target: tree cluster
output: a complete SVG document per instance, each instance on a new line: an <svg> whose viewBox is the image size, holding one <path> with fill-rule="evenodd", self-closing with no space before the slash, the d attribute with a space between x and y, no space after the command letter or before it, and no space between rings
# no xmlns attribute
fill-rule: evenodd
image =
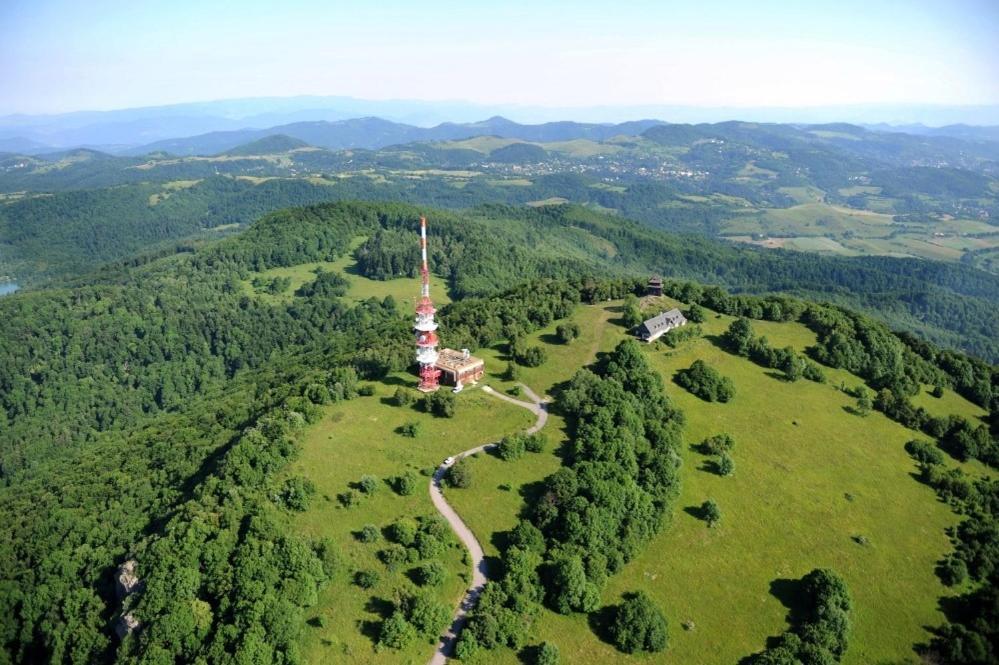
<svg viewBox="0 0 999 665"><path fill-rule="evenodd" d="M580 369L562 392L558 401L569 423L570 441L566 465L544 480L544 489L530 507L530 521L523 521L509 535L503 557L506 573L499 581L488 584L483 598L487 602L475 610L459 644L460 653L505 644L516 647L542 600L559 613L591 612L599 606L601 588L609 575L619 570L657 532L679 489L681 414L669 403L659 374L649 366L637 341L625 340L592 369Z"/></svg>
<svg viewBox="0 0 999 665"><path fill-rule="evenodd" d="M469 461L465 457L457 461L449 468L445 474L444 479L450 487L465 489L471 487L473 480L473 475Z"/></svg>
<svg viewBox="0 0 999 665"><path fill-rule="evenodd" d="M672 348L677 348L686 341L700 337L703 333L701 326L694 324L688 324L671 330L664 334L661 338L666 345Z"/></svg>
<svg viewBox="0 0 999 665"><path fill-rule="evenodd" d="M450 418L454 417L456 410L456 405L457 401L453 393L447 390L437 390L437 391L426 393L420 400L420 404L423 411L437 417Z"/></svg>
<svg viewBox="0 0 999 665"><path fill-rule="evenodd" d="M939 451L925 442L910 441L905 450L920 464L920 480L934 489L940 498L965 517L950 534L955 550L938 564L937 573L946 585L959 585L970 579L973 585L970 591L949 600L946 623L935 630L933 639L924 647L927 657L949 665L977 665L994 663L999 656L999 538L999 480L981 477L973 479L958 468L947 468Z"/></svg>
<svg viewBox="0 0 999 665"><path fill-rule="evenodd" d="M667 622L661 611L644 592L640 591L626 596L623 602L615 608L609 632L616 647L625 653L646 652L659 652L666 649L668 641L668 631Z"/></svg>
<svg viewBox="0 0 999 665"><path fill-rule="evenodd" d="M571 321L567 321L556 326L556 336L561 343L568 344L580 336L580 328L578 324Z"/></svg>
<svg viewBox="0 0 999 665"><path fill-rule="evenodd" d="M522 338L514 338L510 344L510 348L511 356L515 362L526 367L539 367L547 361L547 352L543 347L536 345L528 345Z"/></svg>
<svg viewBox="0 0 999 665"><path fill-rule="evenodd" d="M422 593L403 595L395 604L392 614L382 623L377 640L377 645L384 648L401 649L418 638L429 642L434 641L443 630L451 616L451 609L428 594Z"/></svg>
<svg viewBox="0 0 999 665"><path fill-rule="evenodd" d="M852 603L845 583L833 571L826 569L815 569L806 575L798 582L802 611L794 626L774 640L774 644L762 652L754 655L747 661L752 665L821 665L840 662L847 649Z"/></svg>
<svg viewBox="0 0 999 665"><path fill-rule="evenodd" d="M735 396L735 389L731 379L722 375L702 360L698 359L694 361L689 368L677 372L674 379L676 383L698 397L709 402L728 402Z"/></svg>
<svg viewBox="0 0 999 665"><path fill-rule="evenodd" d="M750 321L746 318L740 318L733 322L722 336L722 342L728 350L735 354L749 358L759 365L781 371L786 380L793 382L803 378L821 383L825 383L825 377L820 367L814 362L797 354L791 346L779 350L771 347L766 337L755 337Z"/></svg>
<svg viewBox="0 0 999 665"><path fill-rule="evenodd" d="M545 435L538 433L530 434L520 433L504 436L497 446L497 452L501 459L505 461L511 461L521 458L527 452L541 452L545 446Z"/></svg>

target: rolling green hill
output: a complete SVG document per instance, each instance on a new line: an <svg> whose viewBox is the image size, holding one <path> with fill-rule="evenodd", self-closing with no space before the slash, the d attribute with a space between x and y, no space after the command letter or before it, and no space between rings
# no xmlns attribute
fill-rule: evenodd
<svg viewBox="0 0 999 665"><path fill-rule="evenodd" d="M533 220L532 242L551 243L560 256L576 256L613 275L625 270L657 272L698 279L745 292L785 291L860 307L899 328L910 330L952 347L967 350L986 358L999 357L992 323L995 319L999 287L996 277L968 267L886 257L817 257L800 253L738 249L722 242L650 231L613 215L573 207L536 210L485 207L447 215L487 220L490 216ZM233 232L276 206L386 196L421 204L471 205L489 199L521 201L533 196L544 198L580 185L558 181L558 177L529 186L500 186L476 180L459 189L437 180L388 182L365 176L332 180L211 178L21 198L0 206L0 248L4 248L3 272L40 278L78 274L98 263L118 259L146 249L171 250L179 245ZM840 225L885 228L884 216L837 211L830 218ZM813 206L804 205L770 214L771 223L787 226L804 225ZM756 232L758 222L747 219L742 232ZM675 214L689 220L694 210L680 208ZM523 240L509 235L511 247ZM601 190L605 196L620 196L611 191ZM581 250L574 247L585 236Z"/></svg>
<svg viewBox="0 0 999 665"><path fill-rule="evenodd" d="M843 663L905 659L923 643L943 662L964 663L953 652L969 639L994 640L988 598L995 588L995 476L999 447L995 439L996 369L837 307L781 296L730 295L716 287L669 279L667 299L644 307L702 308L701 332L673 347L620 345L651 265L694 280L726 278L749 289L772 270L800 286L852 276L852 263L773 263L781 254L742 251L699 238L675 238L581 208L484 208L465 214L431 211L436 282L444 343L477 350L488 362L488 383L510 392L509 354L532 366L513 366L519 380L554 398L545 446L507 462L487 455L471 461L472 486L446 492L502 570L517 570L484 596L503 622L473 618L478 645L462 646L469 661L513 662L543 640L554 641L572 663L631 660L608 644L605 621L626 592L643 590L668 621L669 648L649 662L687 662L692 653L712 653L722 663L763 650L777 633L804 630L799 609L808 570L830 567L852 597ZM396 404L410 391L412 277L406 273L418 208L398 204L338 203L274 212L235 237L116 265L58 288L30 290L0 300L0 653L12 663L269 662L420 662L429 655L468 573L461 549L430 513L425 474L445 455L519 431L531 420L526 412L472 387L455 398L453 408ZM736 396L728 403L704 403L675 384L674 373L702 359L733 382ZM735 438L733 476L718 477L714 460L691 446L723 431ZM587 522L604 534L618 526L625 535L575 550L586 531L558 528ZM754 337L739 351L725 332L736 317L748 317ZM806 352L826 382L785 378ZM564 521L545 522L545 501L568 492ZM140 585L116 590L117 567L133 559ZM521 519L538 521L516 536L534 555L512 552L508 532ZM706 527L700 504L714 498L722 521ZM862 383L875 392L868 416L853 395ZM561 344L559 326L569 319L578 324L578 338ZM125 616L139 623L123 641L114 634ZM910 451L909 438L931 442ZM499 635L507 646L485 651ZM621 498L638 502L622 513Z"/></svg>
<svg viewBox="0 0 999 665"><path fill-rule="evenodd" d="M913 645L931 638L925 627L941 622L937 598L950 593L933 575L934 564L950 550L944 531L958 519L910 475L915 468L902 445L916 434L877 414L862 419L845 410L853 401L836 389L840 381L857 385L858 377L829 370L829 386L800 381L791 385L764 369L720 350L709 338L724 331L732 318L709 313L704 336L674 350L658 345L647 348L650 361L667 382L667 392L686 415L681 495L671 525L609 583L602 602L613 605L625 593L643 588L665 609L671 630L671 647L656 663L730 663L763 648L768 638L784 630L787 599L778 593L777 581L799 577L815 566L831 567L844 577L853 595L856 615L846 663L899 662L912 655ZM484 455L471 463L476 485L468 490L452 490L453 501L464 518L494 553L503 533L513 528L524 506L523 492L557 468L558 457L528 455L512 463ZM544 611L527 642L554 641L567 661L583 663L627 662L631 659L593 635L585 617L566 617ZM596 325L595 342L552 347L551 367L521 372L524 382L544 389L566 379L573 369L593 359L594 350L608 351L626 334L620 327L584 307L572 317L587 328ZM701 357L735 381L737 394L730 404L706 404L669 381L674 372ZM712 472L712 458L697 451L698 442L723 431L735 437L735 471L730 479ZM777 346L789 344L801 350L814 342L814 335L797 323L753 324ZM718 528L708 529L694 510L708 497L717 501L724 515ZM513 651L504 651L497 662L518 663ZM563 435L556 426L548 434L555 438L555 451ZM508 387L495 372L490 385ZM604 305L612 321L619 306ZM554 325L537 335L540 341L554 330ZM498 660L491 654L481 662Z"/></svg>
<svg viewBox="0 0 999 665"><path fill-rule="evenodd" d="M273 134L254 141L237 146L220 154L234 156L268 155L278 153L284 153L309 146L307 142L282 134Z"/></svg>

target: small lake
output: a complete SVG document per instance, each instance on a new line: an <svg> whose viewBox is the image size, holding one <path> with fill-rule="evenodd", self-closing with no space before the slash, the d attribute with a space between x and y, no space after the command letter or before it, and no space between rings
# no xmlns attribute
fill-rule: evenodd
<svg viewBox="0 0 999 665"><path fill-rule="evenodd" d="M0 283L0 296L7 295L14 292L18 290L18 284L14 283L6 282L8 283Z"/></svg>

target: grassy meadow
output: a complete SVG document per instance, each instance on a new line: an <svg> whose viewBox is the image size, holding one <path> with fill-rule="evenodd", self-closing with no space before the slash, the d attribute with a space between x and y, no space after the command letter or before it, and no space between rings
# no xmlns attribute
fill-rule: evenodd
<svg viewBox="0 0 999 665"><path fill-rule="evenodd" d="M337 260L330 262L313 262L287 267L281 267L253 273L253 277L272 278L290 278L291 286L281 294L275 295L253 291L252 278L243 281L244 292L255 297L274 302L291 300L299 287L315 279L316 272L320 270L330 272L341 271L349 281L346 299L353 302L363 301L372 298L383 299L390 295L394 297L402 309L413 308L420 295L421 286L419 277L413 278L406 277L389 280L376 280L365 277L358 272L352 251L362 244L366 238L358 237L351 243L350 250ZM431 284L433 299L439 307L451 302L447 289L446 280L438 275L431 275Z"/></svg>
<svg viewBox="0 0 999 665"><path fill-rule="evenodd" d="M533 421L533 414L473 389L459 395L458 412L454 419L435 418L411 408L388 405L387 399L403 382L415 386L415 379L401 374L376 385L377 394L328 407L320 423L309 427L303 443L303 454L291 466L287 474L305 476L315 483L318 491L308 511L289 517L294 530L311 537L331 537L341 546L345 570L320 595L319 605L310 609L302 650L307 662L396 663L424 663L434 646L420 641L401 652L375 652L373 641L379 623L398 590L415 588L405 574L415 563L391 573L377 558L377 551L386 545L384 538L373 544L360 543L353 534L369 523L382 528L400 518L436 514L429 499L429 476L421 475L417 490L410 496L398 496L386 481L407 471L418 472L434 468L446 456L529 426ZM434 592L442 602L455 606L467 585L469 572L464 551L455 538L443 562L450 572L445 584ZM370 498L361 494L359 504L345 509L336 498L368 473L380 479L378 490ZM375 570L382 578L372 589L362 589L350 582L354 570ZM408 422L420 422L420 431L414 439L397 434L396 428Z"/></svg>
<svg viewBox="0 0 999 665"><path fill-rule="evenodd" d="M784 630L788 611L780 580L798 579L814 567L833 567L847 582L855 603L850 648L843 662L849 665L901 661L913 656L912 646L929 638L925 627L941 623L937 598L948 593L934 575L934 564L951 549L944 531L958 518L912 477L915 467L902 448L905 441L918 436L875 412L864 418L848 412L853 401L838 388L862 383L846 371L825 368L828 383L785 382L771 370L721 350L714 340L734 319L709 312L703 336L671 349L659 343L643 347L666 383L668 394L686 413L683 486L670 526L606 585L603 604L615 604L625 592L643 588L664 609L670 624L670 647L665 653L636 659L659 663L728 664L763 648L768 638ZM386 479L408 470L427 472L445 456L525 428L534 421L531 413L472 389L460 394L456 418L440 419L386 403L396 385L416 383L401 373L375 385L378 394L329 407L320 423L307 430L303 454L289 472L315 481L319 493L308 511L290 518L297 532L332 537L341 544L347 569L323 594L306 627L303 653L310 662L333 660L356 663L424 663L434 646L419 642L400 652L376 652L371 635L396 591L413 586L402 570L389 573L375 556L381 544L362 544L351 535L368 522L384 527L400 517L433 514L425 486L408 498L396 495L386 484L356 507L342 508L335 497L367 473ZM565 423L555 412L547 424L548 450L509 463L484 453L472 460L473 487L449 491L447 496L491 556L498 556L498 535L515 524L524 505L523 490L559 468ZM520 380L544 395L626 336L617 321L619 302L578 307L571 318L580 325L581 337L566 345L556 342L554 324L529 336L548 351L548 361L538 368L520 368ZM598 639L582 615L563 617L544 609L529 642L554 641L565 662L591 664L634 661ZM700 357L734 381L737 396L728 404L705 403L672 383L672 375ZM343 270L351 281L349 298L394 296L403 304L418 292L418 280L374 281L352 274L353 259L345 258L322 267ZM734 476L719 478L694 444L723 431L736 439ZM797 323L752 322L756 335L765 335L773 345L803 349L816 341L813 332ZM469 571L457 542L447 552L448 582L435 591L443 602L457 603ZM935 414L981 415L982 411L951 391L934 399L926 390L914 400ZM515 395L515 384L502 378L507 361L504 344L476 351L487 362L486 384ZM723 517L717 528L708 529L694 508L710 497L719 504ZM379 571L381 582L367 591L347 582L350 574L362 568ZM519 655L507 650L485 655L481 660L499 665L519 663ZM419 435L411 440L396 433L396 427L412 420L422 423ZM280 273L304 281L314 266L299 266ZM679 304L663 297L663 308ZM977 462L965 469L983 472Z"/></svg>
<svg viewBox="0 0 999 665"><path fill-rule="evenodd" d="M788 609L782 601L780 580L798 579L814 567L832 567L847 581L854 599L854 626L845 663L897 662L914 657L912 646L930 637L924 627L940 623L937 599L947 592L934 575L934 564L951 549L944 531L958 519L911 475L916 469L902 448L916 434L876 413L861 418L846 411L853 401L837 389L840 384L857 385L861 380L844 371L826 368L828 384L800 381L790 385L768 369L722 351L709 339L727 327L733 318L714 314L702 325L706 335L675 350L656 344L646 347L650 360L667 381L667 393L687 414L683 488L671 525L607 584L603 603L615 604L623 593L643 588L664 610L671 626L669 651L640 659L660 663L731 663L764 647L768 637L784 631ZM512 527L524 505L520 490L556 469L559 461L550 451L511 462L484 456L473 463L476 479L489 478L470 489L452 493L452 501L490 553L495 553L496 534ZM545 610L530 640L557 642L566 663L610 663L634 660L597 639L584 616L563 617ZM735 382L737 395L729 404L707 404L671 383L672 374L701 357ZM734 476L718 477L694 445L708 436L725 431L736 438ZM814 342L814 334L801 324L754 322L755 334L767 336L773 345L803 348ZM696 507L708 497L719 503L723 516L720 526L710 530L696 515ZM606 350L624 335L621 329L603 317L601 333L590 332ZM973 415L977 408L948 390L940 406L953 412ZM509 650L483 658L493 663L517 663L518 655ZM561 440L560 421L554 418L548 426L553 442ZM560 369L567 379L575 367ZM577 320L590 315L582 307Z"/></svg>
<svg viewBox="0 0 999 665"><path fill-rule="evenodd" d="M860 210L826 203L820 189L799 187L780 189L799 203L787 208L775 208L740 212L724 223L721 233L726 239L768 247L851 256L863 255L912 256L945 261L959 261L966 251L989 249L999 245L991 227L979 220L936 217L932 222L912 221L897 224L891 211ZM858 193L875 188L857 187L843 189L839 192Z"/></svg>

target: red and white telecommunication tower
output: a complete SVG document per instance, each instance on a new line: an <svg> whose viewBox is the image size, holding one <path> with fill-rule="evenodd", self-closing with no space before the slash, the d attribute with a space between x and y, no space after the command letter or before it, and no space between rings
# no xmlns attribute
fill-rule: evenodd
<svg viewBox="0 0 999 665"><path fill-rule="evenodd" d="M420 381L418 389L424 392L433 392L439 388L439 379L441 372L436 366L438 358L437 348L439 341L436 334L437 326L434 317L436 310L430 298L429 274L427 253L426 218L422 215L420 219L421 233L421 253L422 257L421 274L422 283L421 290L421 297L416 306L416 317L414 326L416 339L416 359L419 364L419 373Z"/></svg>

